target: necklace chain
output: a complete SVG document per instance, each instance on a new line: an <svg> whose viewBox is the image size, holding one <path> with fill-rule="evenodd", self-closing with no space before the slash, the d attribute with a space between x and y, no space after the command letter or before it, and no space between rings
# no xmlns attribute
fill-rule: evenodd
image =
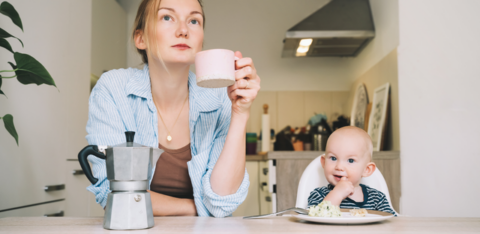
<svg viewBox="0 0 480 234"><path fill-rule="evenodd" d="M167 131L167 140L169 143L172 139L170 132L167 127L163 119L159 110L158 106L153 98L152 99L156 107L158 115L159 115L162 122L164 126ZM181 114L186 103L188 99L188 94L187 96L178 115L172 127L172 129L173 129Z"/></svg>

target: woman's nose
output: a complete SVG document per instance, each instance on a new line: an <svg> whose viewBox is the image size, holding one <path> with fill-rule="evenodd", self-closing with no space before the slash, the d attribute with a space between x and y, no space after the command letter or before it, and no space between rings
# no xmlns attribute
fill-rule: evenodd
<svg viewBox="0 0 480 234"><path fill-rule="evenodd" d="M177 30L176 35L177 37L181 37L188 38L189 34L188 32L188 28L186 24L186 22L181 22L179 25L179 26Z"/></svg>

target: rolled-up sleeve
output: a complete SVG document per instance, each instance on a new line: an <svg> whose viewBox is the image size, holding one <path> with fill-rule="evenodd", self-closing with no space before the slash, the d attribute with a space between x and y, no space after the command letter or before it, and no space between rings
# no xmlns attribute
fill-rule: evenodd
<svg viewBox="0 0 480 234"><path fill-rule="evenodd" d="M114 145L124 141L124 128L121 117L116 108L112 97L105 88L101 78L92 91L89 101L89 115L86 129L88 134L86 138L90 145ZM92 165L93 176L98 179L97 183L87 187L87 190L95 194L96 202L105 208L107 200L108 193L110 193L109 184L107 177L105 160L89 155L88 159Z"/></svg>
<svg viewBox="0 0 480 234"><path fill-rule="evenodd" d="M223 149L230 123L231 115L231 103L229 99L225 97L217 127L219 130L217 135L214 140L212 150L211 150L208 164L206 172L202 178L203 194L203 202L210 214L216 217L223 217L230 216L245 199L248 193L249 183L249 176L246 170L243 180L236 193L224 196L221 196L212 191L210 180L212 171Z"/></svg>

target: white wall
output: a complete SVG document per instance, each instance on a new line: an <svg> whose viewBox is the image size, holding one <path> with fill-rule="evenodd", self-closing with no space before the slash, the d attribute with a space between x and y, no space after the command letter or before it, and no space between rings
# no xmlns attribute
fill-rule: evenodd
<svg viewBox="0 0 480 234"><path fill-rule="evenodd" d="M125 36L127 32L127 28L125 26L127 23L127 15L124 9L114 0L96 0L92 2L92 24L91 61L91 73L99 77L104 72L112 69L125 68L127 63L127 50L126 46L127 40Z"/></svg>
<svg viewBox="0 0 480 234"><path fill-rule="evenodd" d="M349 77L354 80L358 78L379 62L397 47L399 43L398 14L398 0L370 0L371 9L375 27L375 37L362 51L357 57L348 59L348 64L346 65L349 70Z"/></svg>
<svg viewBox="0 0 480 234"><path fill-rule="evenodd" d="M142 63L141 58L138 54L131 38L133 28L133 24L135 19L138 8L142 0L116 0L123 8L127 15L127 21L125 26L126 28L126 35L125 35L127 43L127 67L136 67L140 69L144 67Z"/></svg>
<svg viewBox="0 0 480 234"><path fill-rule="evenodd" d="M287 30L329 2L328 0L264 0L260 1L254 0L244 0L240 1L228 0L203 0L206 19L206 23L204 43L204 49L223 48L241 51L244 56L253 58L256 67L262 80L262 91L342 91L349 90L349 79L346 65L349 59L343 58L281 58L284 37ZM131 30L140 0L118 0L127 12L129 47L127 54L127 67L138 67L141 61L134 48L130 39Z"/></svg>
<svg viewBox="0 0 480 234"><path fill-rule="evenodd" d="M363 83L366 87L370 102L373 100L373 93L376 88L388 82L390 83L391 96L390 115L390 123L387 127L387 136L385 150L400 150L400 143L398 103L398 83L397 56L396 49L399 43L399 29L398 0L370 0L371 9L375 27L375 37L356 58L349 58L346 66L349 70L350 83L348 82L350 89L350 95L345 113L350 116L355 91L358 84Z"/></svg>
<svg viewBox="0 0 480 234"><path fill-rule="evenodd" d="M460 216L480 217L478 197L480 193L480 172L478 168L480 164L480 94L477 90L480 86L480 46L477 41L480 36L478 8L480 10L480 0L461 0L457 1L443 0L399 0L400 45L398 49L399 87L399 107L400 117L402 193L401 210L403 214L415 216Z"/></svg>
<svg viewBox="0 0 480 234"><path fill-rule="evenodd" d="M206 17L205 40L204 49L223 48L234 50L240 50L246 56L253 58L262 81L262 91L346 91L351 89L351 84L358 78L385 57L398 46L398 0L370 0L376 31L376 37L369 44L357 57L289 58L281 58L282 42L286 31L306 17L326 4L330 0L264 0L260 1L252 0L235 1L231 0L203 0ZM123 6L127 13L128 28L127 33L128 42L127 61L127 67L141 67L141 61L130 39L133 22L141 0L116 0Z"/></svg>
<svg viewBox="0 0 480 234"><path fill-rule="evenodd" d="M355 80L351 87L347 101L346 109L343 112L350 116L357 87L361 83L365 85L370 103L373 102L374 94L374 90L388 82L390 85L390 109L388 113L389 122L386 126L386 135L383 150L393 150L397 151L400 150L399 116L398 99L398 69L397 52L395 49L386 56L361 76Z"/></svg>
<svg viewBox="0 0 480 234"><path fill-rule="evenodd" d="M8 39L16 51L29 54L41 62L48 70L56 82L58 89L52 86L23 85L14 79L3 81L2 88L9 98L0 95L0 115L12 114L19 137L19 147L3 126L3 122L0 126L0 198L0 209L45 201L51 199L51 195L44 193L42 185L63 184L65 181L63 169L67 158L75 158L79 150L87 144L85 127L87 121L90 69L91 21L91 0L44 0L40 1L22 0L8 0L19 11L24 27L24 33L14 25L7 17L0 15L0 27L22 39L26 48L21 48L20 44L13 39ZM14 61L12 54L0 47L0 70L11 70L6 61Z"/></svg>

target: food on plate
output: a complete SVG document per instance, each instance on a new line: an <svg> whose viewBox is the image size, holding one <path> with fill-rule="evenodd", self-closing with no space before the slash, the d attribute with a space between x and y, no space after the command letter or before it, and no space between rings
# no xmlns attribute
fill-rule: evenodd
<svg viewBox="0 0 480 234"><path fill-rule="evenodd" d="M310 207L308 215L310 216L317 217L342 217L341 212L339 207L332 205L330 201L326 201L324 200L319 204L315 206L315 205Z"/></svg>
<svg viewBox="0 0 480 234"><path fill-rule="evenodd" d="M365 217L368 213L366 209L360 209L354 208L356 209L349 210L351 216L360 217Z"/></svg>

